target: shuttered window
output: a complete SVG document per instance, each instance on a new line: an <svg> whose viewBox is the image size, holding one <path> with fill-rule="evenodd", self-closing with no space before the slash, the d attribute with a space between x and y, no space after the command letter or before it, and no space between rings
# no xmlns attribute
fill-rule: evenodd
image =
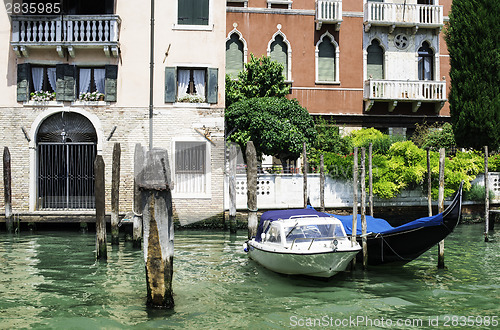
<svg viewBox="0 0 500 330"><path fill-rule="evenodd" d="M377 40L373 40L371 44L367 49L367 72L368 78L377 79L384 79L384 52Z"/></svg>
<svg viewBox="0 0 500 330"><path fill-rule="evenodd" d="M25 102L29 100L30 94L30 63L17 64L17 102Z"/></svg>
<svg viewBox="0 0 500 330"><path fill-rule="evenodd" d="M283 74L286 80L288 79L288 48L282 36L278 35L275 39L271 44L270 50L270 55L271 59L280 63L283 64Z"/></svg>
<svg viewBox="0 0 500 330"><path fill-rule="evenodd" d="M76 96L76 68L74 65L62 64L58 64L56 67L56 101L74 101Z"/></svg>
<svg viewBox="0 0 500 330"><path fill-rule="evenodd" d="M178 0L178 25L208 25L209 15L209 0Z"/></svg>
<svg viewBox="0 0 500 330"><path fill-rule="evenodd" d="M180 193L207 193L206 175L207 151L205 142L175 142L175 192Z"/></svg>
<svg viewBox="0 0 500 330"><path fill-rule="evenodd" d="M325 37L318 47L318 81L335 81L335 62L336 50L329 37Z"/></svg>
<svg viewBox="0 0 500 330"><path fill-rule="evenodd" d="M244 60L243 43L239 40L239 36L235 33L233 33L230 38L226 43L226 74L230 75L232 78L236 78L239 72L243 70L244 64Z"/></svg>
<svg viewBox="0 0 500 330"><path fill-rule="evenodd" d="M202 103L204 102L214 104L218 102L218 68L199 68L177 67L165 67L165 103L183 102L194 103Z"/></svg>

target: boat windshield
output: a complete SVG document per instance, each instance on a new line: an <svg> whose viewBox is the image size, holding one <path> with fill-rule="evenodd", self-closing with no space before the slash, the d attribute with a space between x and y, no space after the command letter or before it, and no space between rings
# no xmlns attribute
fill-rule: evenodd
<svg viewBox="0 0 500 330"><path fill-rule="evenodd" d="M285 233L290 233L286 238L287 243L290 243L297 239L297 242L299 242L305 239L305 240L314 238L315 240L328 238L331 239L334 237L337 238L341 238L345 237L345 235L340 224L316 224L314 225L300 225L285 227Z"/></svg>

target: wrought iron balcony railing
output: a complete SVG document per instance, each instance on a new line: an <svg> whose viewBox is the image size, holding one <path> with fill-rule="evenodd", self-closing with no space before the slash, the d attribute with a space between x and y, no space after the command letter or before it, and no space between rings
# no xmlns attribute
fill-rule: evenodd
<svg viewBox="0 0 500 330"><path fill-rule="evenodd" d="M18 56L29 56L28 49L31 47L36 48L51 47L55 47L60 56L64 56L63 49L67 49L70 55L74 57L74 49L80 47L102 48L108 57L109 55L118 56L120 18L116 15L100 15L96 16L86 15L37 16L20 16L12 16L12 34L11 45Z"/></svg>
<svg viewBox="0 0 500 330"><path fill-rule="evenodd" d="M386 80L376 80L370 79L365 82L364 97L366 104L365 111L369 111L375 101L382 101L389 102L389 110L391 113L399 102L412 102L413 106L413 111L416 112L420 106L422 102L436 103L436 111L440 110L446 101L446 81L420 81Z"/></svg>
<svg viewBox="0 0 500 330"><path fill-rule="evenodd" d="M337 32L340 28L340 25L343 20L342 17L342 0L317 0L316 5L316 15L315 19L316 23L316 28L317 30L321 29L322 24L336 24L336 28Z"/></svg>
<svg viewBox="0 0 500 330"><path fill-rule="evenodd" d="M389 26L392 30L397 27L413 27L414 29L423 28L441 28L443 25L443 7L439 5L404 4L373 2L368 2L365 4L364 17L365 31L368 32L372 26Z"/></svg>

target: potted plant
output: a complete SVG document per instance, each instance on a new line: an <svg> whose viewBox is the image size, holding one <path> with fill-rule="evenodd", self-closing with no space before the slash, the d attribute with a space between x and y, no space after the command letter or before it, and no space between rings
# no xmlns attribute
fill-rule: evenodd
<svg viewBox="0 0 500 330"><path fill-rule="evenodd" d="M104 94L97 91L93 92L89 92L80 94L79 99L81 101L97 101L104 100Z"/></svg>
<svg viewBox="0 0 500 330"><path fill-rule="evenodd" d="M202 97L198 95L192 94L187 94L177 99L177 102L188 103L204 103L205 101L206 100Z"/></svg>
<svg viewBox="0 0 500 330"><path fill-rule="evenodd" d="M37 102L45 102L54 100L56 96L56 94L55 92L43 91L37 91L30 93L30 100Z"/></svg>

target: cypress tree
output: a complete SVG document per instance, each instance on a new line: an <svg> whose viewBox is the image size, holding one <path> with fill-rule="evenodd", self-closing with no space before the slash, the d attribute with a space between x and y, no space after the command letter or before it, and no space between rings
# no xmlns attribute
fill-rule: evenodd
<svg viewBox="0 0 500 330"><path fill-rule="evenodd" d="M486 145L496 151L500 146L500 1L484 0L453 0L449 22L445 34L446 41L450 55L450 64L451 90L449 96L450 110L456 142L459 147L479 149Z"/></svg>

